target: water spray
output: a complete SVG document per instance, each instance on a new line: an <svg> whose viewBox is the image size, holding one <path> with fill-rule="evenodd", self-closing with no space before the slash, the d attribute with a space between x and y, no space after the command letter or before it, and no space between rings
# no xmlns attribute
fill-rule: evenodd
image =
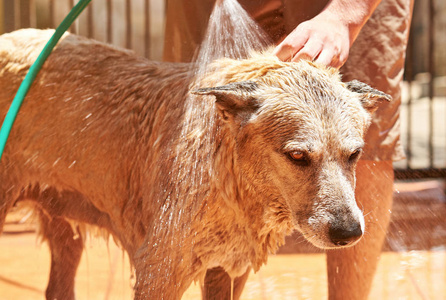
<svg viewBox="0 0 446 300"><path fill-rule="evenodd" d="M0 161L6 144L6 143L13 125L24 99L26 96L31 86L44 63L62 36L68 29L84 9L90 2L92 0L80 0L72 9L56 29L54 33L43 49L39 56L30 68L27 74L21 84L13 100L0 130Z"/></svg>

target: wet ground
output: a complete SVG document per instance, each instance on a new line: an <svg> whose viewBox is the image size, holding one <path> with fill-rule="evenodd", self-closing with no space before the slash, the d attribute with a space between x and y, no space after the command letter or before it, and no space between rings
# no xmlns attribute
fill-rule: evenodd
<svg viewBox="0 0 446 300"><path fill-rule="evenodd" d="M446 299L446 200L444 183L439 181L397 183L389 237L382 255L371 294L369 299ZM286 246L281 249L280 254L271 256L267 265L256 274L251 274L241 299L323 299L327 297L325 264L325 255L316 251L313 247L304 247L301 242L296 246L297 237L291 237ZM3 235L0 239L0 300L44 299L44 291L49 271L49 254L47 246L38 242L32 226L19 223L21 215L10 215ZM107 245L104 240L94 239L88 242L76 279L76 293L78 299L131 299L132 295L130 267L126 255L111 242ZM194 285L186 293L182 299L200 299L200 292L198 286Z"/></svg>

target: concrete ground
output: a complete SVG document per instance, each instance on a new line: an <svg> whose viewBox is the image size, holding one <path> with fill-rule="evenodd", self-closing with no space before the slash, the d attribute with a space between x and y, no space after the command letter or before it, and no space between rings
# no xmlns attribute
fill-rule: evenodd
<svg viewBox="0 0 446 300"><path fill-rule="evenodd" d="M392 212L393 219L390 228L389 237L382 255L371 294L369 299L446 299L446 200L444 183L440 181L428 181L412 183L398 183L395 188L395 202ZM297 239L293 236L279 254L270 257L267 265L256 274L251 274L241 299L322 299L327 298L325 260L325 255L309 248L298 254L294 243ZM49 271L50 256L46 244L41 244L37 241L33 225L19 222L24 216L17 213L9 216L5 231L0 240L0 300L13 300L44 299L44 292ZM132 278L128 258L112 241L108 243L100 239L91 239L87 244L76 279L76 293L78 299L132 299ZM182 299L200 299L200 291L198 285L192 285Z"/></svg>

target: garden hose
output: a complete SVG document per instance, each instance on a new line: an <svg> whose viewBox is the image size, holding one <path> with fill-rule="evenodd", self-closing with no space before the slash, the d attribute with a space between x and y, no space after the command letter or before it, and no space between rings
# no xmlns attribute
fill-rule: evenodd
<svg viewBox="0 0 446 300"><path fill-rule="evenodd" d="M57 28L52 36L43 49L34 63L33 63L21 84L13 100L0 130L0 161L3 154L4 149L12 127L23 101L31 86L42 66L63 34L72 24L79 15L90 2L92 0L80 0L73 8Z"/></svg>

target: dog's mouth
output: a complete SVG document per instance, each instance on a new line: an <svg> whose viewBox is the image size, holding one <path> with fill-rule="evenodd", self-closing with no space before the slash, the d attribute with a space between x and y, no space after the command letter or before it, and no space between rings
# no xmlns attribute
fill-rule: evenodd
<svg viewBox="0 0 446 300"><path fill-rule="evenodd" d="M346 238L344 238L333 241L329 238L315 234L310 234L308 235L303 233L304 236L310 243L318 248L325 249L337 249L350 247L355 245L359 242L362 237L362 234L358 236Z"/></svg>

